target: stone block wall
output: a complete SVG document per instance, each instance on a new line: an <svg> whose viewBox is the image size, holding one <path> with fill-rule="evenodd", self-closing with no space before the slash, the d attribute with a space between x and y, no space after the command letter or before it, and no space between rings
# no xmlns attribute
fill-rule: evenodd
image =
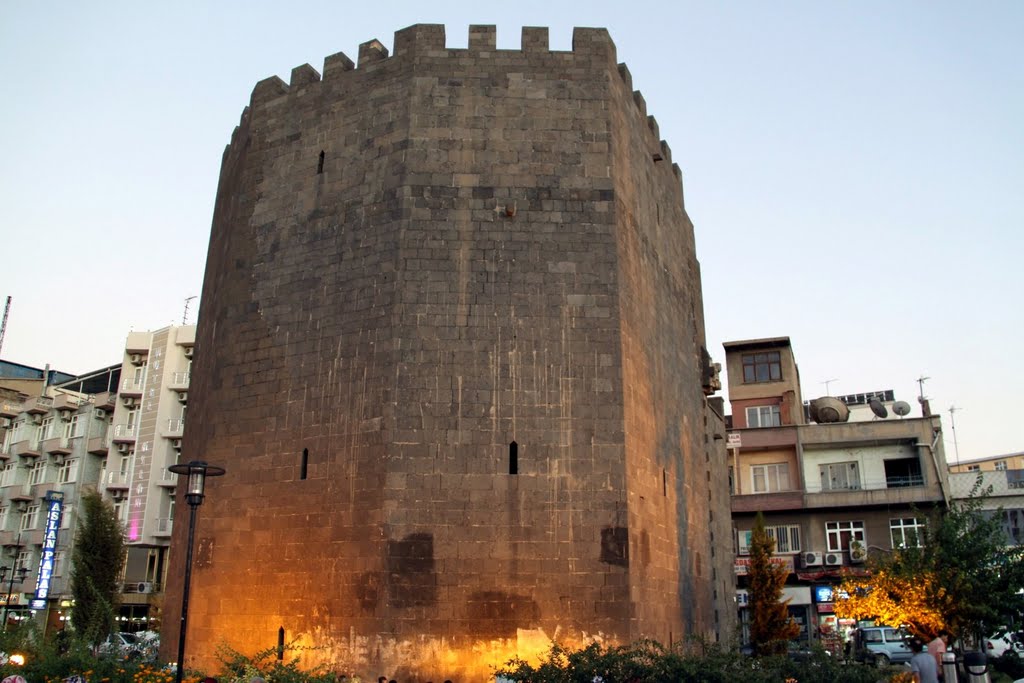
<svg viewBox="0 0 1024 683"><path fill-rule="evenodd" d="M546 29L524 28L522 50L496 50L494 27L471 26L468 50L447 49L442 26L417 25L396 33L393 56L376 40L360 46L357 68L343 53L327 58L322 78L308 64L293 70L289 86L274 77L258 84L223 159L200 314L183 459L195 454L226 469L200 509L186 665L209 664L219 640L249 652L276 644L277 632L324 649L313 655L360 674L474 679L513 655L531 655L555 637L568 643L717 635L712 544L732 544L709 533L713 505L728 519L728 491L709 484L701 353L704 340L699 272L678 172L603 29L575 29L572 52L550 51ZM177 624L181 581L170 579L165 624ZM183 574L183 552L174 552L172 577ZM175 525L175 548L183 548L185 524ZM176 639L165 626L164 648L173 654Z"/></svg>

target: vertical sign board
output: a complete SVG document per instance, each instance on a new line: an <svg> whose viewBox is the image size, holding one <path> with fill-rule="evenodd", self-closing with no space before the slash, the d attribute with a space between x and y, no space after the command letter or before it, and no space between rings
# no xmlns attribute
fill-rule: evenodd
<svg viewBox="0 0 1024 683"><path fill-rule="evenodd" d="M40 610L46 608L54 566L54 562L57 545L57 538L63 507L63 493L56 491L48 491L46 497L46 518L40 562L35 591L35 596L30 603L30 609Z"/></svg>

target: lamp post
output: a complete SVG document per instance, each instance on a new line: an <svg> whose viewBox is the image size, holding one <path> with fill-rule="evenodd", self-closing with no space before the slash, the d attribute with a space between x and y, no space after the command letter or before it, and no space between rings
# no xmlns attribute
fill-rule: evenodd
<svg viewBox="0 0 1024 683"><path fill-rule="evenodd" d="M185 647L193 551L195 523L198 506L202 504L204 498L205 478L225 475L225 470L202 461L190 461L192 462L173 465L168 468L171 472L180 475L187 475L187 484L185 498L190 507L190 513L184 582L181 609L176 672L176 683L182 683L183 676Z"/></svg>
<svg viewBox="0 0 1024 683"><path fill-rule="evenodd" d="M19 584L23 582L29 572L29 568L22 566L14 568L4 566L0 568L0 584L10 571L10 576L3 611L3 630L6 630L8 621L10 603L13 592L13 588L16 577ZM20 539L20 531L16 548L21 548Z"/></svg>

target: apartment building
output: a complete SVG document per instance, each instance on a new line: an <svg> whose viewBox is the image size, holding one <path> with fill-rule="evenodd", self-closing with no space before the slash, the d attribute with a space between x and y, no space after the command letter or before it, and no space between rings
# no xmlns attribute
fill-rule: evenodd
<svg viewBox="0 0 1024 683"><path fill-rule="evenodd" d="M129 631L157 627L174 511L175 476L166 470L179 459L187 405L195 326L172 326L153 332L133 332L128 335L121 364L55 384L40 381L37 394L9 388L0 395L0 546L0 582L3 600L16 619L43 612L51 627L67 617L70 606L70 561L78 500L86 489L98 490L113 506L125 529L128 546L121 595L120 629ZM47 548L54 502L60 500L59 532ZM36 585L47 574L50 582L45 598L41 598Z"/></svg>
<svg viewBox="0 0 1024 683"><path fill-rule="evenodd" d="M1024 471L1024 452L1017 452L1007 454L984 457L956 463L948 467L951 474L985 472L997 472ZM970 477L972 482L975 477Z"/></svg>
<svg viewBox="0 0 1024 683"><path fill-rule="evenodd" d="M840 581L842 571L861 572L869 555L916 543L929 511L949 504L949 490L938 415L910 416L910 404L896 400L891 389L803 401L798 368L789 337L777 337L724 343L732 414L728 437L732 499L732 518L736 536L737 601L745 635L749 617L746 605L746 576L750 535L757 512L763 513L768 531L776 540L776 559L791 572L784 592L803 639L816 639L824 632L840 633L852 625L839 623L832 610L833 587Z"/></svg>

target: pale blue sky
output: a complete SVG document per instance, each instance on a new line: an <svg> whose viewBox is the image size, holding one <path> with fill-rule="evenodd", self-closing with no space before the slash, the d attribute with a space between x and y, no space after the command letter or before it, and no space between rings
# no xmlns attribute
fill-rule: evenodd
<svg viewBox="0 0 1024 683"><path fill-rule="evenodd" d="M792 337L807 398L822 394L829 378L833 394L892 388L916 407L916 377L931 376L925 391L944 414L948 457L955 460L947 409L955 404L960 459L1024 450L1014 398L1024 373L1018 260L1024 240L1024 2L530 2L380 2L295 2L208 2L71 4L8 2L0 3L0 60L5 82L0 117L0 296L15 296L2 353L4 359L79 373L117 361L128 329L153 329L181 320L184 298L199 294L220 157L256 81L306 62L320 70L324 57L340 50L355 58L360 43L377 37L390 48L395 30L417 22L446 23L449 47L465 47L469 24L497 24L499 48L517 49L522 25L549 26L552 49L570 49L572 26L606 26L683 171L687 208L694 222L703 270L708 347L720 361L722 341L780 335Z"/></svg>

